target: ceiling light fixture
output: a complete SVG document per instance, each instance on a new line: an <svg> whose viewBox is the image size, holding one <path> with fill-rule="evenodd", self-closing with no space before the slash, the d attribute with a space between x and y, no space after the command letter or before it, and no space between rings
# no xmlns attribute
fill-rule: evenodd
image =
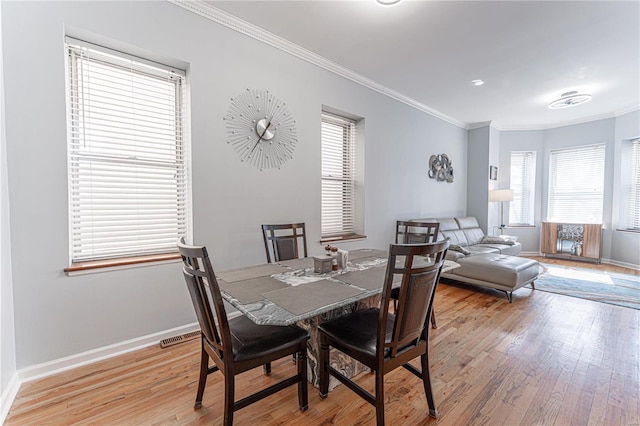
<svg viewBox="0 0 640 426"><path fill-rule="evenodd" d="M400 3L401 0L376 0L378 4L385 6L392 6L397 4Z"/></svg>
<svg viewBox="0 0 640 426"><path fill-rule="evenodd" d="M475 86L480 86L484 84L484 81L479 79L475 79L477 80L472 80L471 83Z"/></svg>
<svg viewBox="0 0 640 426"><path fill-rule="evenodd" d="M591 100L592 95L587 93L579 93L576 91L570 91L562 94L561 97L549 103L548 106L551 109L558 109L570 107L585 103Z"/></svg>

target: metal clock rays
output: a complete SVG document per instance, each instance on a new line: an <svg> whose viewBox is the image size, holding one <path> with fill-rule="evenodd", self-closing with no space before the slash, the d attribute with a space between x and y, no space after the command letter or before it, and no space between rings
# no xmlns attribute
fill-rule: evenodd
<svg viewBox="0 0 640 426"><path fill-rule="evenodd" d="M241 161L253 165L261 170L270 169L280 169L286 161L293 158L293 153L297 143L296 122L287 109L285 102L278 99L267 90L254 90L249 88L231 100L231 104L227 113L223 119L226 123L227 133L227 142L236 151Z"/></svg>

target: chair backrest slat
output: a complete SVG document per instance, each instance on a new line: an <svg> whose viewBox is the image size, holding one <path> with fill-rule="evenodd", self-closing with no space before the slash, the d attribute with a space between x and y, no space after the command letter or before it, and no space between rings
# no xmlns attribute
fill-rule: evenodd
<svg viewBox="0 0 640 426"><path fill-rule="evenodd" d="M268 263L281 261L295 259L300 257L300 242L302 245L303 257L307 257L307 245L306 238L305 223L293 223L291 224L262 225L264 243L267 256Z"/></svg>
<svg viewBox="0 0 640 426"><path fill-rule="evenodd" d="M202 333L209 345L216 350L222 360L224 350L232 351L230 331L222 296L206 248L201 246L187 246L183 237L177 243L183 262L183 273Z"/></svg>
<svg viewBox="0 0 640 426"><path fill-rule="evenodd" d="M426 340L429 328L426 324L430 316L436 287L438 283L444 260L449 244L448 239L440 242L421 244L390 244L386 278L384 284L378 328L378 338L382 345L378 345L379 357L385 356L383 348L390 349L390 356L394 357L404 347L412 343L418 343L420 339ZM391 340L386 340L387 332L387 322L391 300L391 292L394 279L398 275L402 276ZM398 266L397 261L402 262Z"/></svg>
<svg viewBox="0 0 640 426"><path fill-rule="evenodd" d="M439 222L404 221L396 221L396 229L395 244L411 244L428 243L437 241L439 228Z"/></svg>

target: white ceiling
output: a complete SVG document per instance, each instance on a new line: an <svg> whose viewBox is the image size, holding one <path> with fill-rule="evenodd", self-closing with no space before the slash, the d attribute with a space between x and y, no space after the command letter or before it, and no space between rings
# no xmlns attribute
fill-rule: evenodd
<svg viewBox="0 0 640 426"><path fill-rule="evenodd" d="M640 107L640 1L417 1L405 0L392 7L379 6L374 0L356 1L211 1L207 3L321 56L435 111L440 115L469 126L490 121L499 129L541 129L614 116ZM560 110L549 110L547 104L569 90L587 91L594 96L589 103ZM477 87L470 84L473 79L482 79L486 84Z"/></svg>

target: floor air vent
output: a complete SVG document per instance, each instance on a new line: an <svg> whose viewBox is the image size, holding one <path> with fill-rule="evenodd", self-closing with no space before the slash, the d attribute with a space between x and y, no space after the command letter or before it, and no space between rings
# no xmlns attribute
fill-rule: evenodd
<svg viewBox="0 0 640 426"><path fill-rule="evenodd" d="M161 348L165 348L171 346L190 340L197 338L201 335L200 331L191 332L176 336L161 340L160 344Z"/></svg>

